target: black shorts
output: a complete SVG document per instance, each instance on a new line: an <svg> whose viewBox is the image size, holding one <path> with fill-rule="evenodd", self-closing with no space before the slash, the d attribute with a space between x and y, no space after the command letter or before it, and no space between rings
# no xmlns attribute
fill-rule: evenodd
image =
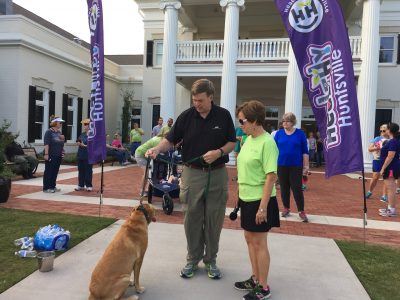
<svg viewBox="0 0 400 300"><path fill-rule="evenodd" d="M240 205L241 227L245 230L251 232L267 232L273 227L280 227L279 209L276 197L271 197L268 203L267 210L267 221L260 224L256 224L255 220L257 211L258 211L261 200L249 202L246 202L240 199Z"/></svg>
<svg viewBox="0 0 400 300"><path fill-rule="evenodd" d="M383 179L388 179L389 177L393 177L394 179L398 179L400 176L400 170L396 169L397 170L390 170L387 168L386 168L383 173Z"/></svg>

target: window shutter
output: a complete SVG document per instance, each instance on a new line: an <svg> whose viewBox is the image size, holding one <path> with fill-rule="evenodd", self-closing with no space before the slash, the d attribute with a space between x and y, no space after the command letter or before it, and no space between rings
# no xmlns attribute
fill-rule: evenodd
<svg viewBox="0 0 400 300"><path fill-rule="evenodd" d="M146 55L146 67L152 67L153 65L153 49L154 41L150 40L148 42L147 40Z"/></svg>
<svg viewBox="0 0 400 300"><path fill-rule="evenodd" d="M400 64L400 35L398 35L397 40L398 38L397 51L397 64Z"/></svg>
<svg viewBox="0 0 400 300"><path fill-rule="evenodd" d="M62 132L66 139L66 140L68 139L67 135L68 111L68 94L63 94L62 107L62 118L65 122L62 123Z"/></svg>
<svg viewBox="0 0 400 300"><path fill-rule="evenodd" d="M28 117L28 143L33 143L35 140L35 119L36 99L36 87L34 86L29 86L29 90Z"/></svg>
<svg viewBox="0 0 400 300"><path fill-rule="evenodd" d="M82 98L78 98L78 118L77 123L78 121L77 128L77 135L75 136L79 137L82 131L82 123L81 125L82 117L82 110L83 100Z"/></svg>
<svg viewBox="0 0 400 300"><path fill-rule="evenodd" d="M49 91L49 119L51 115L55 115L55 91Z"/></svg>

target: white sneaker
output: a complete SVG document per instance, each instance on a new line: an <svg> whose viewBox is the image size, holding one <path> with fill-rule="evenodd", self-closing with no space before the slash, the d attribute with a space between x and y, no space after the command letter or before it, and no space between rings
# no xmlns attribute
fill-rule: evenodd
<svg viewBox="0 0 400 300"><path fill-rule="evenodd" d="M55 190L53 189L48 189L43 191L45 193L55 193Z"/></svg>
<svg viewBox="0 0 400 300"><path fill-rule="evenodd" d="M87 186L86 191L90 192L94 189L92 187L88 187Z"/></svg>
<svg viewBox="0 0 400 300"><path fill-rule="evenodd" d="M393 210L387 209L386 212L380 212L379 215L385 217L393 217L397 215L395 210Z"/></svg>
<svg viewBox="0 0 400 300"><path fill-rule="evenodd" d="M62 190L59 188L54 188L54 192L60 192Z"/></svg>
<svg viewBox="0 0 400 300"><path fill-rule="evenodd" d="M396 190L396 194L400 194L400 188L397 188Z"/></svg>
<svg viewBox="0 0 400 300"><path fill-rule="evenodd" d="M80 191L84 189L83 187L79 186L78 186L73 190L78 191Z"/></svg>
<svg viewBox="0 0 400 300"><path fill-rule="evenodd" d="M126 161L122 163L122 167L123 166L130 164L130 162Z"/></svg>

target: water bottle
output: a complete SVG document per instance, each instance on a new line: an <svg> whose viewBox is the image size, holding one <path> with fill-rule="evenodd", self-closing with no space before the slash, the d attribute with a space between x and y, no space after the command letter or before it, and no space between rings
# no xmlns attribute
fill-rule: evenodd
<svg viewBox="0 0 400 300"><path fill-rule="evenodd" d="M16 239L14 242L14 243L16 246L20 246L24 244L25 242L29 240L29 237L21 237L23 238Z"/></svg>
<svg viewBox="0 0 400 300"><path fill-rule="evenodd" d="M28 251L30 250L21 250L17 252L15 252L16 257L17 256L22 257L32 257L32 258L37 256L37 252L34 250Z"/></svg>
<svg viewBox="0 0 400 300"><path fill-rule="evenodd" d="M33 238L29 237L31 238L29 238L22 244L21 249L24 250L33 250L34 246L33 242Z"/></svg>

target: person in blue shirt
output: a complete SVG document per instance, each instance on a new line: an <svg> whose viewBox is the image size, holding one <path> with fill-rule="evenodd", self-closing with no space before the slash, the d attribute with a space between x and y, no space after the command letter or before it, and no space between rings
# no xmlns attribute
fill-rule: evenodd
<svg viewBox="0 0 400 300"><path fill-rule="evenodd" d="M303 175L308 175L309 169L309 159L306 135L302 130L295 128L296 122L296 117L293 113L289 112L284 114L282 120L283 128L278 131L275 135L275 140L279 150L278 163L278 170L277 170L280 186L281 197L283 202L284 208L282 213L282 217L286 217L290 215L290 190L292 190L299 214L300 219L304 222L309 222L304 210L304 197L302 187L302 179Z"/></svg>
<svg viewBox="0 0 400 300"><path fill-rule="evenodd" d="M87 144L88 138L87 134L89 127L90 119L85 119L81 121L84 131L82 132L77 141L78 149L77 155L78 165L78 185L74 190L77 191L84 190L86 185L86 189L89 193L93 189L92 185L92 181L93 173L92 164L89 164L88 157L88 153Z"/></svg>
<svg viewBox="0 0 400 300"><path fill-rule="evenodd" d="M382 166L380 173L384 180L384 184L386 188L388 199L388 207L383 209L378 210L380 215L386 217L392 217L396 216L396 185L395 181L400 177L400 143L398 139L399 133L399 125L395 123L389 123L388 126L389 136L389 140L384 143L381 149L380 159Z"/></svg>
<svg viewBox="0 0 400 300"><path fill-rule="evenodd" d="M44 139L44 150L45 168L43 178L43 192L48 193L53 193L61 191L56 186L56 181L61 163L63 155L64 149L65 136L61 134L60 129L64 120L58 117L52 115L50 118L50 128L45 132Z"/></svg>

